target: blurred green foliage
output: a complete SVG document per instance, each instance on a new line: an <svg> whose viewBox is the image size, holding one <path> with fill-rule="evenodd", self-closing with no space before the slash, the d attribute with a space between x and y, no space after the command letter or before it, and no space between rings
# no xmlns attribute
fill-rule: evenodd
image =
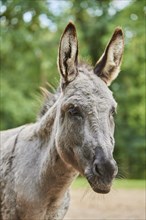
<svg viewBox="0 0 146 220"><path fill-rule="evenodd" d="M143 190L145 189L145 185L146 183L144 179L122 179L124 180L115 179L113 183L113 189L143 189ZM86 179L87 178L82 177L78 177L72 184L72 188L75 189L83 188L88 189L90 186Z"/></svg>
<svg viewBox="0 0 146 220"><path fill-rule="evenodd" d="M102 53L115 27L120 25L123 29L125 34L125 51L123 61L122 70L119 76L111 87L114 93L116 99L119 104L118 115L116 119L116 130L115 135L116 141L115 156L126 176L132 178L144 178L144 171L145 162L144 129L145 125L144 104L145 99L144 95L145 81L144 77L145 45L144 20L145 1L132 0L122 1L118 1L107 0L103 1L97 0L82 0L78 1L74 0L63 1L50 0L38 1L22 0L0 0L1 21L0 26L1 30L0 39L1 40L0 47L1 75L0 81L1 87L1 106L0 110L1 120L1 129L6 129L10 128L34 121L39 108L39 103L36 97L39 97L39 86L43 86L48 81L57 87L59 79L59 75L57 69L57 53L60 37L63 30L69 20L73 20L77 27L79 41L80 55L80 59L84 58L88 62L94 65ZM125 6L119 2L126 2Z"/></svg>

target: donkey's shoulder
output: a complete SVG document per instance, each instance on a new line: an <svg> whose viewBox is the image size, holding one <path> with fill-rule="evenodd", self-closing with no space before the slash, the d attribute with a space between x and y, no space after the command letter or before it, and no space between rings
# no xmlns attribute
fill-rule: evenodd
<svg viewBox="0 0 146 220"><path fill-rule="evenodd" d="M14 128L6 130L1 131L0 134L0 144L2 147L4 143L7 143L11 138L11 140L15 140L17 136L21 131L22 130L27 126L29 125L23 125L15 128Z"/></svg>
<svg viewBox="0 0 146 220"><path fill-rule="evenodd" d="M11 136L15 136L18 132L19 134L19 131L26 125L24 125L14 128L6 130L1 131L0 133L1 139L4 138L6 139Z"/></svg>

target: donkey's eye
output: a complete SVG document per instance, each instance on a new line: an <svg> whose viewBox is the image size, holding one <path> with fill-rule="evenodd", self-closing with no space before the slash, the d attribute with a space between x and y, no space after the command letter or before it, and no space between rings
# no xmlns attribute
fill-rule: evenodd
<svg viewBox="0 0 146 220"><path fill-rule="evenodd" d="M74 106L71 106L68 110L69 115L72 116L80 116L81 117L82 116L80 111L78 107Z"/></svg>
<svg viewBox="0 0 146 220"><path fill-rule="evenodd" d="M113 107L112 106L110 113L110 115L114 116L116 112L116 109Z"/></svg>

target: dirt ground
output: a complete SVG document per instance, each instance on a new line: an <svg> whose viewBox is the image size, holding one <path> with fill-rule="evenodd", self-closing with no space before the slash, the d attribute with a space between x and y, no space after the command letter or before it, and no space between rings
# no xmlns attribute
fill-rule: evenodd
<svg viewBox="0 0 146 220"><path fill-rule="evenodd" d="M71 193L71 198L70 207L66 216L65 215L65 220L120 220L145 220L146 218L145 208L146 204L145 199L145 190L139 189L140 190L134 189L129 189L131 190L125 189L120 189L112 190L109 194L105 195L103 195L97 194L91 191L91 189L85 190L87 189L81 189L73 190L72 188Z"/></svg>

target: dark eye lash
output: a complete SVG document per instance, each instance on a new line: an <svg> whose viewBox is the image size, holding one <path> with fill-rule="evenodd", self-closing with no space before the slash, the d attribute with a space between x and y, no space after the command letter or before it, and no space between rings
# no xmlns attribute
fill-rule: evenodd
<svg viewBox="0 0 146 220"><path fill-rule="evenodd" d="M116 109L113 107L112 106L110 113L110 114L114 116L116 113Z"/></svg>

